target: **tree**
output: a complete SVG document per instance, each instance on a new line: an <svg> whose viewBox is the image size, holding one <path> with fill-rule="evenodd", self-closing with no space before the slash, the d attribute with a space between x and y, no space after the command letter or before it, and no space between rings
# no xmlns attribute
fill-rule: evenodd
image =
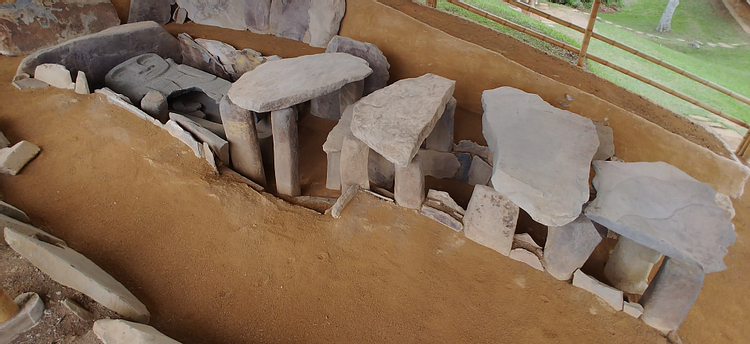
<svg viewBox="0 0 750 344"><path fill-rule="evenodd" d="M671 24L672 18L676 9L679 4L679 0L668 0L668 2L656 29L659 32L671 32Z"/></svg>

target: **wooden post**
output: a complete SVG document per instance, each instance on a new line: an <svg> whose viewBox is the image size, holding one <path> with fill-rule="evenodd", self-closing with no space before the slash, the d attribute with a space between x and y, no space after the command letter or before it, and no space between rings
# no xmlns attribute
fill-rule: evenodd
<svg viewBox="0 0 750 344"><path fill-rule="evenodd" d="M581 51L578 58L577 65L583 68L585 60L588 47L593 31L597 15L601 0L595 0L592 7L589 21L585 32L582 44Z"/></svg>
<svg viewBox="0 0 750 344"><path fill-rule="evenodd" d="M0 323L4 322L11 318L19 311L19 307L16 304L2 287L0 287Z"/></svg>
<svg viewBox="0 0 750 344"><path fill-rule="evenodd" d="M437 0L426 0L426 5L432 8L436 8L437 4Z"/></svg>

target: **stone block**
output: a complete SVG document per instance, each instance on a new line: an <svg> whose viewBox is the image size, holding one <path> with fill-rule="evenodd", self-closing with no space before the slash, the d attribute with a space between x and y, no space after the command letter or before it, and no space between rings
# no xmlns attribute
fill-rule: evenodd
<svg viewBox="0 0 750 344"><path fill-rule="evenodd" d="M65 299L62 303L68 310L81 320L86 321L95 321L95 316L76 302L70 299Z"/></svg>
<svg viewBox="0 0 750 344"><path fill-rule="evenodd" d="M43 315L44 311L44 304L38 294L34 293L25 293L18 296L14 301L19 307L19 311L12 318L0 323L0 343L10 343L15 338L34 327L39 321Z"/></svg>
<svg viewBox="0 0 750 344"><path fill-rule="evenodd" d="M538 256L535 254L523 248L516 248L510 251L509 257L515 260L526 264L540 271L544 271L544 268Z"/></svg>
<svg viewBox="0 0 750 344"><path fill-rule="evenodd" d="M425 203L431 207L441 210L445 212L458 219L462 219L465 214L465 210L455 202L452 198L447 192L430 189L428 191Z"/></svg>
<svg viewBox="0 0 750 344"><path fill-rule="evenodd" d="M172 0L130 0L130 5L128 19L128 23L147 21L153 21L163 25L168 23L172 16L171 6L175 2Z"/></svg>
<svg viewBox="0 0 750 344"><path fill-rule="evenodd" d="M348 190L352 185L357 185L362 189L368 190L370 188L369 181L369 153L370 149L360 140L350 134L344 137L341 153L340 166L341 190Z"/></svg>
<svg viewBox="0 0 750 344"><path fill-rule="evenodd" d="M640 295L645 291L648 285L648 279L655 263L657 263L662 256L659 252L639 244L621 235L604 268L604 274L610 283L617 288L628 293Z"/></svg>
<svg viewBox="0 0 750 344"><path fill-rule="evenodd" d="M344 16L346 8L346 4L345 0L321 0L317 1L312 1L308 10L309 26L305 37L302 40L314 47L326 47L334 36L338 33L341 21Z"/></svg>
<svg viewBox="0 0 750 344"><path fill-rule="evenodd" d="M75 92L78 94L82 94L86 95L91 93L85 73L85 72L79 70L77 74L76 80L75 83Z"/></svg>
<svg viewBox="0 0 750 344"><path fill-rule="evenodd" d="M510 255L520 209L508 199L497 192L493 189L482 185L476 185L466 211L463 222L465 236L469 239L494 250L506 256Z"/></svg>
<svg viewBox="0 0 750 344"><path fill-rule="evenodd" d="M425 188L424 173L421 158L418 154L412 160L406 167L402 167L396 164L395 169L394 194L396 204L403 207L419 210L424 200L425 194Z"/></svg>
<svg viewBox="0 0 750 344"><path fill-rule="evenodd" d="M469 173L470 168L472 163L472 155L467 153L455 152L454 154L458 159L460 163L460 166L454 178L462 182L468 183Z"/></svg>
<svg viewBox="0 0 750 344"><path fill-rule="evenodd" d="M31 221L25 212L3 201L0 201L0 214L4 215L19 221L26 223L31 223Z"/></svg>
<svg viewBox="0 0 750 344"><path fill-rule="evenodd" d="M457 102L455 98L451 98L447 104L443 113L432 131L425 140L425 148L429 150L434 150L444 152L451 152L454 145L453 141L454 133L455 109L456 111Z"/></svg>
<svg viewBox="0 0 750 344"><path fill-rule="evenodd" d="M0 149L0 174L15 176L33 159L39 154L40 148L27 141L21 141L14 145L15 146Z"/></svg>
<svg viewBox="0 0 750 344"><path fill-rule="evenodd" d="M435 221L444 225L449 228L453 229L454 231L459 232L463 229L462 223L450 214L425 204L421 208L421 214Z"/></svg>
<svg viewBox="0 0 750 344"><path fill-rule="evenodd" d="M50 63L37 65L34 72L34 78L56 88L69 89L74 89L75 87L69 70L62 65Z"/></svg>
<svg viewBox="0 0 750 344"><path fill-rule="evenodd" d="M326 188L332 190L341 190L341 170L340 166L341 152L331 152L327 154L327 165L326 184Z"/></svg>
<svg viewBox="0 0 750 344"><path fill-rule="evenodd" d="M117 320L109 319L101 319L94 322L93 331L97 338L105 344L179 344L181 343L166 336L150 326L118 319Z"/></svg>
<svg viewBox="0 0 750 344"><path fill-rule="evenodd" d="M16 88L20 90L40 88L45 88L50 86L46 83L30 77L27 73L23 73L20 75L16 75L13 80L12 83Z"/></svg>
<svg viewBox="0 0 750 344"><path fill-rule="evenodd" d="M456 152L467 153L478 156L491 165L492 165L492 154L488 147L480 145L472 141L468 140L462 140L457 144L453 144L453 151Z"/></svg>
<svg viewBox="0 0 750 344"><path fill-rule="evenodd" d="M42 230L37 228L32 225L18 220L14 218L8 216L4 214L0 214L0 228L9 228L15 231L24 235L31 236L35 236L39 238L43 238L43 240L49 243L60 246L65 246L66 244L63 240L56 237Z"/></svg>
<svg viewBox="0 0 750 344"><path fill-rule="evenodd" d="M479 157L480 156L475 155L472 160L472 162L468 174L468 184L473 185L487 185L492 177L492 167Z"/></svg>
<svg viewBox="0 0 750 344"><path fill-rule="evenodd" d="M640 302L644 310L641 321L665 334L677 329L686 317L696 300L702 288L705 274L701 269L693 265L672 258L666 257L657 273L651 282L648 288L641 298Z"/></svg>
<svg viewBox="0 0 750 344"><path fill-rule="evenodd" d="M612 128L600 122L594 122L596 128L599 141L599 146L592 160L606 160L614 156L615 152L614 140L613 136L613 132Z"/></svg>
<svg viewBox="0 0 750 344"><path fill-rule="evenodd" d="M584 273L580 269L575 271L572 284L577 287L581 288L594 294L618 311L622 311L624 302L623 297L623 292L600 282Z"/></svg>
<svg viewBox="0 0 750 344"><path fill-rule="evenodd" d="M369 66L374 72L364 79L364 83L363 96L368 95L375 91L385 87L390 77L389 72L390 65L382 52L374 45L370 43L365 43L356 41L350 38L339 36L334 36L330 41L326 49L327 53L341 52L350 54L361 58L367 61Z"/></svg>
<svg viewBox="0 0 750 344"><path fill-rule="evenodd" d="M423 166L425 176L431 176L440 179L451 179L455 177L460 167L460 163L457 157L453 153L430 150L424 150L419 150L418 156L420 156Z"/></svg>
<svg viewBox="0 0 750 344"><path fill-rule="evenodd" d="M583 266L602 239L601 235L597 230L591 220L582 215L574 221L566 225L558 227L548 227L547 239L545 244L543 260L547 271L555 278L559 280L570 280L574 272L578 269Z"/></svg>
<svg viewBox="0 0 750 344"><path fill-rule="evenodd" d="M339 120L346 108L361 99L363 90L364 80L360 80L344 85L341 89L320 97L311 100L311 104L310 113L318 117L334 120Z"/></svg>
<svg viewBox="0 0 750 344"><path fill-rule="evenodd" d="M106 97L108 102L124 109L135 115L140 118L160 128L164 127L162 123L156 119L147 114L139 108L133 105L128 98L123 95L114 92L108 88L105 87L101 89L96 89L94 92L98 94L102 94Z"/></svg>

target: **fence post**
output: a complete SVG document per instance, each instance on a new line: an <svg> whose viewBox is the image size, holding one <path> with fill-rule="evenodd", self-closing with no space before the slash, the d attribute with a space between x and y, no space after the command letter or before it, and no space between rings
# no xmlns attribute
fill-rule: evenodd
<svg viewBox="0 0 750 344"><path fill-rule="evenodd" d="M588 47L593 31L597 15L601 0L595 0L592 6L591 11L590 17L584 36L581 48L581 51L578 58L577 64L579 67L583 67Z"/></svg>
<svg viewBox="0 0 750 344"><path fill-rule="evenodd" d="M426 0L426 5L432 8L436 8L437 4L437 0Z"/></svg>

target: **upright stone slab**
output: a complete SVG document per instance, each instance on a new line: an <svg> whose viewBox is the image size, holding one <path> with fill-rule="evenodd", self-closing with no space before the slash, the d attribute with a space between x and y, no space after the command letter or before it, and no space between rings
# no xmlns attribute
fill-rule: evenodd
<svg viewBox="0 0 750 344"><path fill-rule="evenodd" d="M273 35L294 40L301 41L305 38L310 20L309 12L313 1L305 0L288 0L286 1L272 1L271 5L269 23L270 21L270 30Z"/></svg>
<svg viewBox="0 0 750 344"><path fill-rule="evenodd" d="M131 0L130 5L128 19L128 23L147 21L153 21L163 25L168 23L172 16L171 5L174 4L174 0Z"/></svg>
<svg viewBox="0 0 750 344"><path fill-rule="evenodd" d="M44 48L72 39L101 31L120 24L115 8L109 0L67 0L55 1L33 0L18 0L14 1L4 1L0 7L0 32L4 32L0 38L0 53L11 56L27 55Z"/></svg>
<svg viewBox="0 0 750 344"><path fill-rule="evenodd" d="M346 8L346 4L345 0L320 0L318 1L312 1L308 11L309 23L307 34L303 41L315 47L326 47L334 36L338 34L341 21L344 16Z"/></svg>
<svg viewBox="0 0 750 344"><path fill-rule="evenodd" d="M327 165L326 184L326 188L332 190L341 190L341 164L340 166L341 158L341 151L327 153Z"/></svg>
<svg viewBox="0 0 750 344"><path fill-rule="evenodd" d="M95 264L77 252L65 246L56 246L29 236L24 235L9 228L4 228L5 240L12 249L25 258L58 283L79 291L90 297L104 306L129 319L148 324L150 314L143 304L121 284Z"/></svg>
<svg viewBox="0 0 750 344"><path fill-rule="evenodd" d="M405 168L397 165L395 167L394 197L397 205L412 209L420 209L425 197L425 193L424 174L422 164L421 157L417 155L412 160Z"/></svg>
<svg viewBox="0 0 750 344"><path fill-rule="evenodd" d="M648 285L648 279L654 265L662 256L659 252L639 244L621 235L607 262L604 269L604 274L613 286L628 293L640 295L644 293Z"/></svg>
<svg viewBox="0 0 750 344"><path fill-rule="evenodd" d="M297 114L295 108L288 108L271 112L272 129L273 133L274 161L274 168L276 181L277 193L290 197L295 197L301 195L301 190L299 176L299 150L297 122L296 118Z"/></svg>
<svg viewBox="0 0 750 344"><path fill-rule="evenodd" d="M613 231L639 244L659 252L667 256L697 265L707 273L719 271L726 269L723 259L729 247L736 239L733 225L723 210L716 203L713 187L698 181L676 168L663 162L626 163L606 161L594 161L593 166L596 173L593 183L598 195L585 209L586 216Z"/></svg>
<svg viewBox="0 0 750 344"><path fill-rule="evenodd" d="M182 57L182 63L184 64L211 74L219 77L223 79L229 80L230 76L218 58L212 54L206 49L195 41L191 36L186 33L181 33L177 36L180 42L180 46Z"/></svg>
<svg viewBox="0 0 750 344"><path fill-rule="evenodd" d="M696 266L667 257L646 291L640 300L640 302L644 309L641 319L647 324L664 333L676 330L685 318L695 302L702 288L704 277L703 271Z"/></svg>
<svg viewBox="0 0 750 344"><path fill-rule="evenodd" d="M73 83L70 71L63 66L58 64L47 63L36 66L34 73L35 79L44 82L53 87L65 89L73 89L75 85Z"/></svg>
<svg viewBox="0 0 750 344"><path fill-rule="evenodd" d="M230 154L228 141L220 137L208 129L207 129L191 119L176 113L170 113L169 118L176 122L184 129L194 136L198 140L209 145L210 149L225 165L230 166ZM252 115L249 120L252 120Z"/></svg>
<svg viewBox="0 0 750 344"><path fill-rule="evenodd" d="M451 98L446 107L442 115L436 124L433 130L425 140L425 148L427 149L445 152L451 152L454 144L453 142L454 132L455 111L457 106L457 102L455 98Z"/></svg>
<svg viewBox="0 0 750 344"><path fill-rule="evenodd" d="M83 71L78 71L75 83L75 92L78 94L82 94L86 95L91 93L88 83L87 77Z"/></svg>
<svg viewBox="0 0 750 344"><path fill-rule="evenodd" d="M493 171L492 183L495 189L527 212L535 221L548 226L562 226L575 220L581 212L582 206L589 198L588 179L591 161L599 145L595 126L590 120L570 112L553 107L538 96L510 87L501 87L496 89L484 91L482 96L483 112L483 133L493 154Z"/></svg>
<svg viewBox="0 0 750 344"><path fill-rule="evenodd" d="M352 186L356 185L363 190L369 190L370 187L369 182L368 168L369 162L369 153L370 149L362 142L351 134L344 137L341 153L340 169L341 183L341 190L347 190Z"/></svg>
<svg viewBox="0 0 750 344"><path fill-rule="evenodd" d="M105 344L180 344L180 342L173 340L152 327L147 325L135 323L118 319L101 319L94 322L93 331L96 336Z"/></svg>
<svg viewBox="0 0 750 344"><path fill-rule="evenodd" d="M340 190L341 188L340 162L341 154L344 138L352 133L351 132L350 127L353 107L349 106L345 110L341 118L337 124L329 133L326 140L323 145L323 149L327 156L327 175L326 188L334 190Z"/></svg>
<svg viewBox="0 0 750 344"><path fill-rule="evenodd" d="M615 152L614 139L613 135L613 131L611 127L607 126L600 122L594 122L599 140L600 144L595 155L594 156L593 160L606 160L614 156Z"/></svg>
<svg viewBox="0 0 750 344"><path fill-rule="evenodd" d="M389 72L390 65L382 52L374 44L359 42L348 37L334 36L330 41L326 49L326 53L333 53L338 52L347 53L362 58L368 62L369 67L373 69L373 73L364 80L363 96L366 96L386 86L390 77Z"/></svg>
<svg viewBox="0 0 750 344"><path fill-rule="evenodd" d="M425 138L431 133L439 117L443 112L452 95L456 82L430 73L417 78L401 80L387 87L377 91L365 97L355 104L351 128L354 135L387 159L400 167L404 167L411 162Z"/></svg>
<svg viewBox="0 0 750 344"><path fill-rule="evenodd" d="M425 176L431 176L440 179L451 179L455 177L460 167L460 163L457 157L453 153L421 149L418 154L421 159Z"/></svg>
<svg viewBox="0 0 750 344"><path fill-rule="evenodd" d="M255 124L255 116L251 111L243 109L235 105L228 97L223 97L220 103L220 110L225 133L229 146L229 153L232 167L239 173L259 184L266 187L266 179L258 136Z"/></svg>
<svg viewBox="0 0 750 344"><path fill-rule="evenodd" d="M191 0L175 0L179 7L186 10L190 19L196 23L204 25L215 26L237 30L248 30L258 33L269 33L269 17L271 5L271 0L235 0L213 1Z"/></svg>
<svg viewBox="0 0 750 344"><path fill-rule="evenodd" d="M494 250L506 256L510 255L520 209L508 199L489 187L481 185L476 185L464 217L464 230L465 236L469 239Z"/></svg>
<svg viewBox="0 0 750 344"><path fill-rule="evenodd" d="M543 254L543 260L546 270L555 278L559 280L570 280L574 272L578 269L583 266L602 239L602 238L592 222L586 217L581 215L574 221L566 225L559 227L548 227L548 232Z"/></svg>
<svg viewBox="0 0 750 344"><path fill-rule="evenodd" d="M351 55L342 53L310 55L266 62L244 75L234 83L228 94L232 101L243 108L257 112L267 112L287 108L335 91L347 84L363 79L372 73L365 60Z"/></svg>

